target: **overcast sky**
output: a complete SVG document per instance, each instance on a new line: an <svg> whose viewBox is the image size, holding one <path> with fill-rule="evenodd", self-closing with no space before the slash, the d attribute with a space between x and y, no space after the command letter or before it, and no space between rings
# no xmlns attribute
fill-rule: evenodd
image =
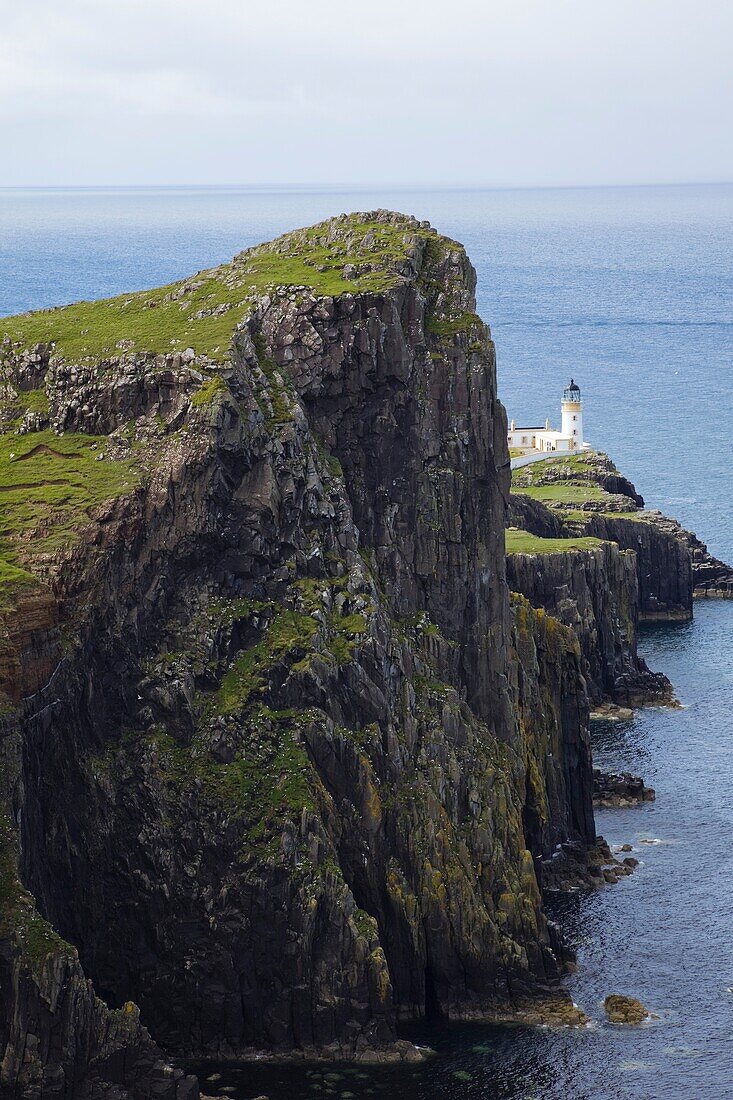
<svg viewBox="0 0 733 1100"><path fill-rule="evenodd" d="M0 185L101 184L423 183L501 186L733 180L733 2L727 0L366 0L63 0L0 0Z"/></svg>

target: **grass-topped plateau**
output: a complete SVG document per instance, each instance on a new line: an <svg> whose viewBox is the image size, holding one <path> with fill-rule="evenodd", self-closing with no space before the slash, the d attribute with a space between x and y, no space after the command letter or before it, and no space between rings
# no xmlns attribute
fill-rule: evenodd
<svg viewBox="0 0 733 1100"><path fill-rule="evenodd" d="M512 487L512 491L543 502L562 502L570 504L580 504L592 501L602 501L610 496L598 486L587 483L566 481L561 481L544 485L528 486L520 485Z"/></svg>
<svg viewBox="0 0 733 1100"><path fill-rule="evenodd" d="M99 301L83 301L68 306L0 319L0 337L7 335L14 349L53 343L55 356L71 361L94 360L116 355L125 350L166 354L189 348L217 362L227 359L234 329L249 313L255 300L276 287L308 288L319 296L335 296L359 292L383 292L401 279L401 270L421 239L433 249L463 249L410 219L400 217L382 221L355 214L289 233L269 243L250 248L227 263L157 289L134 292Z"/></svg>
<svg viewBox="0 0 733 1100"><path fill-rule="evenodd" d="M505 533L506 540L505 545L507 554L536 554L563 553L598 549L604 545L603 540L591 537L544 538L516 528L508 528Z"/></svg>

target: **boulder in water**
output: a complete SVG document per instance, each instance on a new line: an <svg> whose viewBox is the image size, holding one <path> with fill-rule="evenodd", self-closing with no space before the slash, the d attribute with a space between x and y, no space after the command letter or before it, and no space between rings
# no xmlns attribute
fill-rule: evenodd
<svg viewBox="0 0 733 1100"><path fill-rule="evenodd" d="M606 997L604 1001L604 1007L610 1022L625 1024L639 1024L649 1017L649 1013L643 1004L636 998L624 995L613 994Z"/></svg>

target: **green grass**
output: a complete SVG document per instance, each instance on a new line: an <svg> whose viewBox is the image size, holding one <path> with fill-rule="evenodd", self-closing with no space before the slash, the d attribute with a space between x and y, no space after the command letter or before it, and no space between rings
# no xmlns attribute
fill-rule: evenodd
<svg viewBox="0 0 733 1100"><path fill-rule="evenodd" d="M430 316L426 318L425 328L428 333L442 339L451 338L459 333L465 333L470 334L475 327L484 327L481 319L476 313L462 313L455 317L441 318Z"/></svg>
<svg viewBox="0 0 733 1100"><path fill-rule="evenodd" d="M261 852L265 847L272 856L276 854L276 844L272 843L286 817L297 818L303 809L315 809L314 788L318 781L298 733L299 724L312 719L312 711L277 711L258 705L246 718L252 735L245 752L229 763L219 763L213 759L205 743L198 737L191 746L181 746L163 728L144 736L152 740L158 753L160 770L174 800L194 786L206 801L221 807L243 826L241 857L246 859L255 851Z"/></svg>
<svg viewBox="0 0 733 1100"><path fill-rule="evenodd" d="M7 431L20 425L26 412L48 416L49 410L49 400L45 387L33 390L20 391L12 396L0 399L0 422L3 431ZM2 363L2 353L0 349L0 366Z"/></svg>
<svg viewBox="0 0 733 1100"><path fill-rule="evenodd" d="M9 587L15 589L24 586L32 586L37 584L37 580L32 573L14 564L5 557L2 556L2 551L0 548L0 591Z"/></svg>
<svg viewBox="0 0 733 1100"><path fill-rule="evenodd" d="M108 443L106 438L75 434L57 436L49 431L21 435L0 435L0 586L32 581L32 576L21 567L27 562L66 547L76 538L80 529L87 523L94 508L134 487L140 479L134 460L114 461L106 457L98 459Z"/></svg>
<svg viewBox="0 0 733 1100"><path fill-rule="evenodd" d="M227 359L235 326L249 313L253 300L276 286L307 287L319 295L335 296L358 292L382 292L400 280L398 265L407 257L410 243L418 237L430 242L440 239L430 230L417 229L406 221L393 224L367 221L357 214L343 220L336 220L294 232L238 255L232 262L160 288L130 293L99 301L84 301L60 308L0 319L0 336L6 333L15 344L24 347L53 342L56 355L69 360L98 359L120 354L121 349L169 353L191 348L218 361ZM352 280L344 278L345 265L370 267Z"/></svg>
<svg viewBox="0 0 733 1100"><path fill-rule="evenodd" d="M261 641L238 656L232 668L226 673L215 696L214 705L215 711L222 715L233 714L246 706L252 697L262 692L266 686L266 671L284 659L302 656L311 650L314 637L318 629L318 622L312 617L293 610L282 610L273 620Z"/></svg>
<svg viewBox="0 0 733 1100"><path fill-rule="evenodd" d="M602 501L610 496L597 485L567 481L563 481L544 485L512 485L512 493L521 494L542 502L551 501L572 504L580 504L593 501Z"/></svg>
<svg viewBox="0 0 733 1100"><path fill-rule="evenodd" d="M160 353L180 352L191 345L198 351L215 355L217 351L228 353L232 332L248 311L248 296L244 288L230 289L219 275L208 273L203 277L154 289L93 302L80 302L59 309L42 311L0 320L0 331L22 346L53 342L56 354L68 360L96 359L120 354L122 346ZM230 307L225 313L196 318L196 314L205 310L214 310L223 304Z"/></svg>
<svg viewBox="0 0 733 1100"><path fill-rule="evenodd" d="M649 523L649 518L635 511L596 511L571 510L563 512L562 517L565 522L578 522L587 523L593 519L598 517L603 519L616 520L628 520L639 523Z"/></svg>
<svg viewBox="0 0 733 1100"><path fill-rule="evenodd" d="M191 403L194 407L208 407L213 405L219 395L228 392L228 388L224 380L218 375L213 375L204 382L192 398Z"/></svg>
<svg viewBox="0 0 733 1100"><path fill-rule="evenodd" d="M581 475L592 474L591 466L596 456L594 451L588 451L559 457L548 457L547 459L538 461L522 469L522 474L528 477L542 479L550 470L565 469Z"/></svg>
<svg viewBox="0 0 733 1100"><path fill-rule="evenodd" d="M533 554L562 553L583 550L592 550L604 545L603 540L590 537L558 538L543 538L522 530L511 528L506 530L506 554Z"/></svg>
<svg viewBox="0 0 733 1100"><path fill-rule="evenodd" d="M41 414L49 414L49 401L47 392L44 387L27 391L19 391L16 402L19 408L25 411Z"/></svg>
<svg viewBox="0 0 733 1100"><path fill-rule="evenodd" d="M347 578L319 579L308 578L297 582L295 586L305 612L287 608L278 611L259 642L239 655L223 678L208 707L208 712L225 716L241 712L251 704L260 701L267 691L269 673L277 664L286 664L297 672L305 672L311 659L317 655L340 666L350 661L362 635L368 631L367 619L361 612L344 615L334 611L327 614L324 622L314 616L324 610L319 594L327 586L344 587ZM323 637L322 648L315 644L320 631Z"/></svg>

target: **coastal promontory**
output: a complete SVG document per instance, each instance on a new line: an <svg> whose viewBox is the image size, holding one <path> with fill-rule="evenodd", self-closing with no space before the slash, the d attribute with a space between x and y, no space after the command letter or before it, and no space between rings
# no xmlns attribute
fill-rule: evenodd
<svg viewBox="0 0 733 1100"><path fill-rule="evenodd" d="M543 907L542 888L562 881L565 862L598 881L589 721L590 705L671 700L671 686L637 657L636 626L643 617L688 615L692 595L690 550L633 507L553 510L533 479L511 485L506 416L497 396L494 345L475 305L475 274L462 246L407 215L376 211L333 219L239 254L231 262L162 288L1 320L0 549L1 835L0 944L2 1084L15 1097L120 1096L192 1100L199 1084L178 1067L186 1057L246 1058L258 1053L380 1060L419 1056L398 1035L398 1020L425 1017L535 1021L575 1011L559 985L569 957ZM640 578L641 555L676 562L672 580ZM625 496L617 481L598 492Z"/></svg>

